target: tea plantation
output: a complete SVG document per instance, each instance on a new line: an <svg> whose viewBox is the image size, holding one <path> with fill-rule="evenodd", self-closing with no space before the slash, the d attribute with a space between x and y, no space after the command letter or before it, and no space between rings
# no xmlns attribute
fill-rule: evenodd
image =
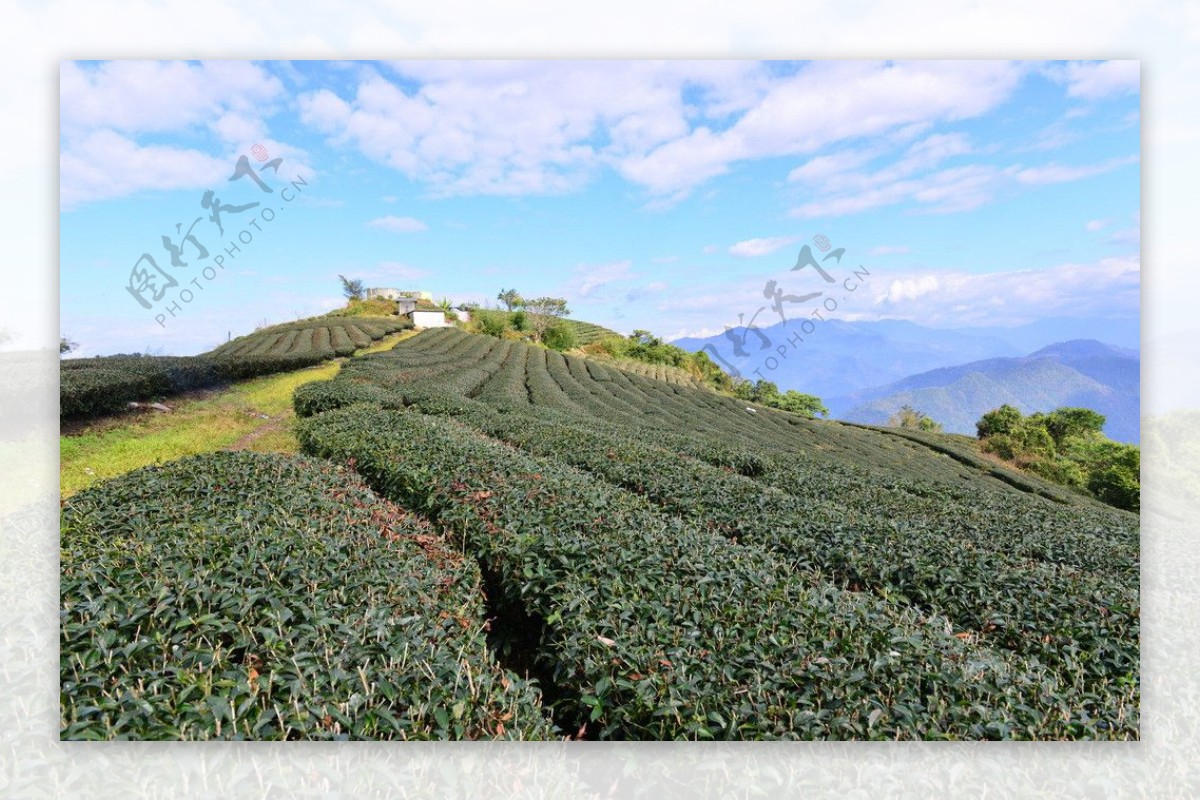
<svg viewBox="0 0 1200 801"><path fill-rule="evenodd" d="M608 739L1137 739L1139 735L1139 518L999 466L956 439L807 419L633 370L502 339L439 329L419 333L388 351L349 360L333 381L303 385L294 396L301 444L314 462L190 460L128 476L74 497L63 512L63 737L576 737ZM409 689L383 694L381 681L405 687L414 648L424 655L427 698ZM371 489L362 487L330 463L352 469Z"/></svg>
<svg viewBox="0 0 1200 801"><path fill-rule="evenodd" d="M390 334L411 326L407 319L398 317L356 318L319 317L263 329L229 342L207 353L189 357L169 357L133 355L63 360L60 367L60 417L66 419L84 419L120 411L129 401L145 401L261 375L299 369L353 353Z"/></svg>
<svg viewBox="0 0 1200 801"><path fill-rule="evenodd" d="M534 687L496 665L487 652L478 565L447 546L426 521L379 498L348 472L325 463L264 454L220 453L136 471L66 500L62 513L61 642L62 737L69 739L334 739L544 738L552 734Z"/></svg>

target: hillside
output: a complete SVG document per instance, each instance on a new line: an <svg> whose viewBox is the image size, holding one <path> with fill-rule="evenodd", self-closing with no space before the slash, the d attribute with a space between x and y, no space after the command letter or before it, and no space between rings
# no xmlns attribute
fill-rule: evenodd
<svg viewBox="0 0 1200 801"><path fill-rule="evenodd" d="M1106 416L1105 434L1116 441L1137 443L1140 435L1140 361L1138 353L1087 339L1053 344L1024 357L990 359L920 373L883 386L826 400L833 416L850 421L882 424L904 404L920 410L944 426L945 431L974 435L976 422L984 412L1010 403L1026 413L1047 412L1062 406L1093 408Z"/></svg>
<svg viewBox="0 0 1200 801"><path fill-rule="evenodd" d="M230 341L200 355L180 357L135 354L61 360L60 365L60 418L80 420L123 411L130 402L159 400L194 390L229 384L234 381L308 367L350 355L412 325L407 319L396 317L348 317L325 315L259 329Z"/></svg>
<svg viewBox="0 0 1200 801"><path fill-rule="evenodd" d="M494 590L537 627L518 636L553 691L558 721L594 720L602 737L890 737L1075 736L1085 730L1101 737L1134 699L1111 682L1136 673L1137 519L984 462L950 437L933 440L793 417L700 390L656 382L570 356L451 331L420 334L392 351L352 362L334 382L310 385L297 392L297 412L313 420L301 428L301 442L310 453L353 463L375 489L454 528L491 573ZM1104 699L1086 723L1034 713L1057 694L1069 698L1077 680ZM871 697L905 698L918 680L912 670L924 672L928 697L943 698L911 719L891 707L872 718ZM954 665L963 661L1000 670L1002 690L964 682ZM834 618L846 620L845 638L812 652L813 637ZM889 657L870 644L886 630L885 641L909 643ZM1033 661L1050 667L1049 684L1033 691ZM741 703L733 663L754 676ZM835 703L842 715L824 720L809 703ZM1097 597L1106 598L1104 631L1092 628ZM811 662L821 652L844 667L831 674ZM802 692L798 674L818 682Z"/></svg>
<svg viewBox="0 0 1200 801"><path fill-rule="evenodd" d="M403 647L364 638L353 617L332 619L279 639L242 623L241 592L272 599L259 613L272 633L280 604L296 614L295 583L261 594L262 577L293 575L304 534L293 546L272 544L272 526L324 526L330 497L381 528L356 535L369 573L347 563L339 576L369 619L388 619L388 605L411 606L406 595L434 592L407 579L391 588L370 552L397 536L464 553L478 578L454 579L456 595L430 594L429 608L467 632L487 629L487 651L469 669L472 676L490 676L486 709L466 695L467 678L452 679L456 655L471 641L447 637L424 657L452 683L418 694L381 695L385 676L370 672L354 705L315 705L326 717L271 715L250 693L237 696L260 713L244 731L212 709L154 695L169 728L186 719L197 737L282 737L292 727L307 737L577 737L607 739L1131 739L1138 735L1138 518L985 460L961 439L814 421L682 384L665 383L609 364L492 337L439 328L414 335L388 351L347 360L335 380L304 385L294 394L301 446L310 455L347 467L344 482L362 479L375 495L310 476L307 467L181 461L80 492L64 507L63 569L86 577L89 596L171 617L171 606L145 606L160 583L126 582L123 575L156 575L164 555L123 546L187 519L189 536L231 543L227 520L242 520L255 554L213 561L203 548L180 550L181 576L192 575L191 559L224 588L221 603L203 605L223 640L221 661L200 663L197 681L224 675L234 688L278 674L302 679L273 689L282 709L315 704L303 686L336 686L342 673L318 660L291 667L288 655L346 635L386 663ZM64 676L84 654L119 652L135 621L104 635L109 617L64 620ZM121 715L135 731L163 731L162 724L112 695L100 695L101 718L63 720L72 737L100 736ZM233 513L188 513L142 499L151 485L204 497L217 490ZM205 654L204 642L173 635L186 653ZM95 664L79 681L104 681L104 660ZM414 610L413 625L431 626L440 618ZM162 674L138 673L149 686L162 687ZM144 511L133 518L115 512L131 502ZM532 710L522 682L526 676L537 695ZM403 668L387 686L413 679ZM484 604L471 607L470 582Z"/></svg>

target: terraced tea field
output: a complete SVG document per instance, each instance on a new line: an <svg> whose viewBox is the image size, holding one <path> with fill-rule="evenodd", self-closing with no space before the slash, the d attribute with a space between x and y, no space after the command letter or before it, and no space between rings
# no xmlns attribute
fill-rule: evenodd
<svg viewBox="0 0 1200 801"><path fill-rule="evenodd" d="M264 356L282 356L307 355L319 356L321 360L350 355L387 335L412 326L406 317L321 317L266 328L228 342L207 353L213 358L240 359Z"/></svg>
<svg viewBox="0 0 1200 801"><path fill-rule="evenodd" d="M479 571L458 601L431 603L486 640L486 651L457 640L427 658L438 666L455 647L480 655L468 675L493 677L489 692L539 690L540 696L465 695L459 678L450 694L426 699L380 695L380 677L368 674L357 689L303 690L352 670L325 638L326 661L288 668L287 628L238 628L236 601L204 611L221 632L204 641L164 640L201 653L221 636L221 664L194 657L258 716L242 736L582 737L608 739L1136 739L1139 735L1139 518L982 459L957 439L815 421L603 363L506 340L440 329L419 333L387 351L349 360L334 380L303 385L294 396L302 448L310 455L353 470L372 490L321 490L344 503L348 521L369 521L356 547L368 553L389 543L387 515L369 511L377 505L412 517L439 550L463 554ZM177 558L197 561L224 586L250 589L288 569L299 579L310 569L286 554L302 552L305 504L327 510L294 478L253 483L244 466L187 467L186 492L220 494L228 508L198 518L188 537L224 537L244 519L266 543L270 530L300 537L247 560L225 547L216 561L201 546ZM138 572L155 549L130 550L167 510L134 493L174 487L170 467L80 493L65 511L63 566L92 576L106 560ZM125 573L99 576L80 597L92 616L63 648L63 671L105 687L104 660L132 647L128 638L150 594ZM230 736L228 715L170 695L166 729L111 690L102 714L64 716L64 734L105 737L123 713L137 730L175 736L181 719L206 736ZM399 569L393 579L349 561L332 580L314 566L309 593L323 599L322 581L356 582L367 594L354 602L386 632L402 613L387 609L429 589ZM313 717L267 714L245 689L252 669L258 683L273 669L289 679L286 703L323 711ZM309 604L302 584L290 583L259 596L265 606ZM155 674L164 689L174 663L168 647L153 645ZM100 597L122 599L119 626L94 608ZM402 638L378 643L377 660L395 659ZM293 649L307 652L312 633L303 628ZM111 509L144 507L150 511L123 519ZM369 726L353 712L372 709Z"/></svg>
<svg viewBox="0 0 1200 801"><path fill-rule="evenodd" d="M122 410L129 401L146 401L262 375L294 370L352 354L394 333L412 327L408 319L397 317L319 317L262 329L231 341L207 353L188 357L136 356L115 356L62 360L60 367L60 416L65 419L85 419Z"/></svg>

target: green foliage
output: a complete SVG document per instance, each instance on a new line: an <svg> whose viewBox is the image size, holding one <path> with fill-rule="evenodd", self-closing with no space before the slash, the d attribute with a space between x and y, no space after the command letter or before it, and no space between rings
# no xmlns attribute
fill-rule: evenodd
<svg viewBox="0 0 1200 801"><path fill-rule="evenodd" d="M1097 434L1101 432L1106 421L1105 416L1090 409L1071 407L1060 407L1045 417L1045 427L1057 446L1061 448L1068 439L1083 436L1090 433Z"/></svg>
<svg viewBox="0 0 1200 801"><path fill-rule="evenodd" d="M552 349L561 352L573 349L577 343L573 329L559 321L547 327L542 338L543 344Z"/></svg>
<svg viewBox="0 0 1200 801"><path fill-rule="evenodd" d="M1017 457L1022 451L1021 443L1010 433L994 433L981 441L981 448L983 452L992 454L1009 461L1015 461Z"/></svg>
<svg viewBox="0 0 1200 801"><path fill-rule="evenodd" d="M1012 435L1022 420L1022 413L1015 407L1008 404L1004 404L998 408L984 414L976 424L979 439L989 438L998 435Z"/></svg>
<svg viewBox="0 0 1200 801"><path fill-rule="evenodd" d="M531 685L492 663L485 640L478 567L452 548L427 521L381 499L344 471L316 461L249 453L216 453L137 471L68 499L62 511L60 643L62 739L399 739L547 738L554 735Z"/></svg>
<svg viewBox="0 0 1200 801"><path fill-rule="evenodd" d="M942 432L942 426L922 412L908 405L904 405L889 418L887 425L900 428L912 429L932 433Z"/></svg>
<svg viewBox="0 0 1200 801"><path fill-rule="evenodd" d="M75 342L67 337L60 337L60 355L71 351L78 347L78 343ZM4 341L1 338L0 341Z"/></svg>
<svg viewBox="0 0 1200 801"><path fill-rule="evenodd" d="M587 355L615 360L621 368L662 381L698 386L706 386L719 391L730 392L733 387L733 379L703 352L690 353L676 346L666 343L646 330L635 330L629 337L623 337L610 333L584 344L583 350ZM651 365L653 369L645 369L644 365Z"/></svg>
<svg viewBox="0 0 1200 801"><path fill-rule="evenodd" d="M755 382L747 381L736 382L733 386L734 397L800 415L811 419L818 415L827 416L829 412L818 397L792 390L781 393L775 383L764 379Z"/></svg>
<svg viewBox="0 0 1200 801"><path fill-rule="evenodd" d="M356 316L383 317L397 314L397 306L396 302L385 298L377 297L368 299L350 299L345 307L329 312L327 316L332 317L352 317Z"/></svg>
<svg viewBox="0 0 1200 801"><path fill-rule="evenodd" d="M350 300L363 300L365 296L365 289L364 282L360 279L350 280L340 274L338 276L342 286L343 295Z"/></svg>
<svg viewBox="0 0 1200 801"><path fill-rule="evenodd" d="M525 313L535 342L542 342L548 329L560 319L570 313L565 299L544 296L533 299L522 299L521 304L521 310Z"/></svg>
<svg viewBox="0 0 1200 801"><path fill-rule="evenodd" d="M511 318L503 313L485 309L477 309L471 316L471 325L480 333L495 337L501 337L505 331L511 328Z"/></svg>
<svg viewBox="0 0 1200 801"><path fill-rule="evenodd" d="M1087 489L1089 480L1088 474L1079 463L1058 455L1037 457L1026 464L1026 469L1044 478L1057 484L1076 489Z"/></svg>
<svg viewBox="0 0 1200 801"><path fill-rule="evenodd" d="M503 289L497 294L497 299L505 304L506 310L510 312L522 305L524 301L520 294L514 289Z"/></svg>
<svg viewBox="0 0 1200 801"><path fill-rule="evenodd" d="M1105 421L1105 416L1087 408L1063 407L1046 414L1038 413L1024 416L1012 406L1005 405L983 415L976 425L982 450L1019 465L1049 481L1074 489L1089 492L1099 500L1122 509L1137 512L1140 507L1140 449L1136 446L1114 442L1101 434Z"/></svg>
<svg viewBox="0 0 1200 801"><path fill-rule="evenodd" d="M392 350L346 361L335 380L301 387L294 396L304 451L351 466L376 492L427 520L481 569L493 611L492 651L536 675L547 707L563 731L603 739L1136 739L1139 735L1139 535L1137 518L980 457L970 440L911 429L877 429L809 419L762 405L747 413L750 398L787 399L770 381L730 389L746 398L715 394L691 382L654 380L649 373L687 374L672 365L584 358L510 340L436 328L407 339ZM269 483L273 494L213 476L196 495L271 519L271 548L283 549L308 572L307 532L291 540L293 511L312 502L292 493L292 478ZM388 597L417 628L460 597L420 605L411 596L429 598L428 580L391 554ZM425 692L444 692L448 723L463 688L432 650ZM313 571L339 571L328 584L347 584L363 546L313 556ZM259 570L254 556L207 563L204 579ZM113 519L154 502L116 495L100 507ZM529 688L498 683L510 693L491 706L522 710ZM337 507L349 522L382 514L342 498ZM1069 446L1113 464L1095 438L1075 437ZM174 559L190 538L167 526L164 559ZM226 510L223 534L240 543L243 521ZM477 584L461 606L469 621L479 617ZM519 715L522 736L546 736L531 717ZM1039 418L1022 434L1055 444ZM190 497L155 478L145 492ZM469 674L475 687L500 670L488 664ZM119 574L132 587L156 582L158 567L141 578ZM340 664L305 680L336 683ZM118 533L109 547L129 551L129 539ZM661 345L641 331L632 345ZM286 587L271 597L306 597ZM306 525L324 525L319 506ZM472 736L436 730L418 736ZM239 591L264 579L256 572ZM403 635L426 643L420 630Z"/></svg>
<svg viewBox="0 0 1200 801"><path fill-rule="evenodd" d="M908 428L888 433L785 415L768 408L748 416L745 402L685 385L651 381L616 365L450 330L425 332L385 354L351 361L327 387L306 387L296 394L304 449L339 461L350 459L376 489L450 527L492 576L505 603L546 624L537 643L508 643L538 665L558 720L602 738L1136 738L1138 603L1138 520L982 460L953 439ZM769 382L737 390L766 397L777 391Z"/></svg>
<svg viewBox="0 0 1200 801"><path fill-rule="evenodd" d="M1087 488L1099 499L1118 508L1125 509L1136 513L1140 511L1140 474L1122 465L1113 465L1094 472L1088 477Z"/></svg>
<svg viewBox="0 0 1200 801"><path fill-rule="evenodd" d="M786 390L775 407L782 410L810 418L818 416L828 416L829 412L818 397L813 395L799 392L795 390Z"/></svg>

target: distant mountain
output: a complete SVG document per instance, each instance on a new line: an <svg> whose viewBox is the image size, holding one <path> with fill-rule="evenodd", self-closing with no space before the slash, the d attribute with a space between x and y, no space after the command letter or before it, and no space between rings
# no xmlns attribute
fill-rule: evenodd
<svg viewBox="0 0 1200 801"><path fill-rule="evenodd" d="M730 332L744 340L742 346L747 356L736 358L733 342L724 334L703 339L683 338L672 343L686 350L699 351L707 345L716 349L718 355L752 381L761 377L774 382L782 389L795 389L822 397L843 395L899 379L917 372L994 356L1006 355L1017 356L1024 352L993 336L960 333L956 331L931 329L905 321L849 322L833 320L817 323L811 335L804 333L798 319L785 325L781 323L760 330L768 345L753 331L741 327ZM804 339L793 346L788 344L792 338ZM777 348L785 348L786 356L781 356Z"/></svg>
<svg viewBox="0 0 1200 801"><path fill-rule="evenodd" d="M995 358L924 372L879 387L824 399L833 417L862 423L884 423L901 405L913 406L943 425L947 432L975 434L975 423L983 413L1007 402L1026 413L1045 412L1061 406L1080 406L1097 410L1107 417L1105 433L1114 440L1138 443L1140 426L1140 361L1139 352L1086 339L1057 343L1020 358Z"/></svg>
<svg viewBox="0 0 1200 801"><path fill-rule="evenodd" d="M1053 343L1081 339L1097 340L1128 348L1138 347L1138 319L1096 320L1056 318L1014 327L939 329L900 320L857 322L830 320L813 324L811 334L805 334L799 319L760 329L768 347L755 331L739 328L730 332L741 340L745 357L736 357L733 344L725 333L705 338L680 338L672 343L692 352L714 347L718 356L751 380L762 378L775 382L781 390L794 389L827 399L849 396L856 392L882 386L927 371L999 357L1021 357Z"/></svg>

